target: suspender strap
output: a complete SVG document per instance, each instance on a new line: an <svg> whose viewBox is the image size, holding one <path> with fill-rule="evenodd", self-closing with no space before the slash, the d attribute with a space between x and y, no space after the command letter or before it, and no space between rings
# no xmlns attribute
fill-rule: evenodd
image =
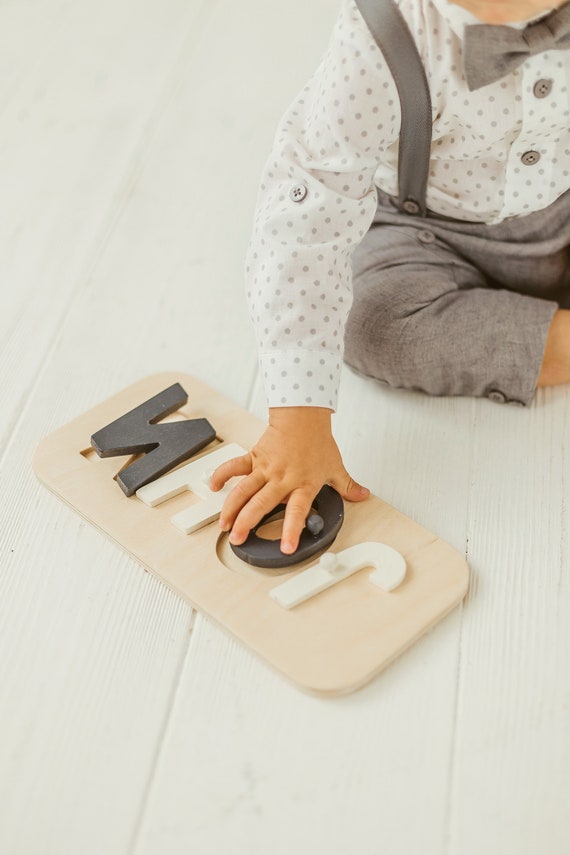
<svg viewBox="0 0 570 855"><path fill-rule="evenodd" d="M399 207L408 214L426 214L426 192L429 169L432 129L430 91L422 61L410 31L396 4L391 0L356 0L360 13L384 56L394 79L400 100L401 110L401 126L400 130L398 179L399 183Z"/></svg>

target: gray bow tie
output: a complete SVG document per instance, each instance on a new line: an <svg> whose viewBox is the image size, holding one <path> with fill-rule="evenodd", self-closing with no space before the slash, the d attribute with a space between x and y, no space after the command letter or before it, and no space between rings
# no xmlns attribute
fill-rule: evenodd
<svg viewBox="0 0 570 855"><path fill-rule="evenodd" d="M570 2L538 21L520 30L507 26L481 24L465 26L464 39L464 70L469 90L472 91L500 79L520 65L529 57L547 50L560 50L570 48Z"/></svg>

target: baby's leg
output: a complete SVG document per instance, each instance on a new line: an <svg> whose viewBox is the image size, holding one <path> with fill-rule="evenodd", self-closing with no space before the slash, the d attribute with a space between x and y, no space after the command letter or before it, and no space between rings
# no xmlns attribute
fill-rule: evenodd
<svg viewBox="0 0 570 855"><path fill-rule="evenodd" d="M496 401L528 405L532 399L541 371L550 329L559 305L555 301L490 286L477 269L428 231L409 226L382 225L375 225L354 253L353 262L354 301L347 324L345 342L345 361L357 371L393 386L420 390L432 395L484 396Z"/></svg>

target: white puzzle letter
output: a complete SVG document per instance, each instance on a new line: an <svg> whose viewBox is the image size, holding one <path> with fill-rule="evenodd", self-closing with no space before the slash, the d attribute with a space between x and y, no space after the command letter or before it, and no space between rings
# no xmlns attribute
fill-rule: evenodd
<svg viewBox="0 0 570 855"><path fill-rule="evenodd" d="M209 485L211 473L221 464L235 457L242 456L248 452L236 443L230 443L140 488L136 492L137 497L149 506L153 507L185 491L189 491L201 498L200 502L177 514L171 518L173 524L186 534L192 533L218 518L225 500L233 485L229 482L218 492L211 491Z"/></svg>
<svg viewBox="0 0 570 855"><path fill-rule="evenodd" d="M371 582L385 591L391 591L402 583L406 573L406 561L399 552L388 545L377 542L364 542L348 548L338 553L327 552L321 555L318 563L271 590L270 597L282 607L290 609L368 566L375 567L369 577Z"/></svg>

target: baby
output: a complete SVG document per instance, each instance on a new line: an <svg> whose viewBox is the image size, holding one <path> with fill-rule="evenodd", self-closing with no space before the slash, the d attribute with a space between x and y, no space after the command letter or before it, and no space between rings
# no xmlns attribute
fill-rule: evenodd
<svg viewBox="0 0 570 855"><path fill-rule="evenodd" d="M244 476L225 501L219 524L234 544L242 543L264 514L286 501L280 550L294 552L314 497L326 482L350 502L364 500L369 492L348 474L331 432L342 358L358 372L394 387L416 389L432 395L468 395L528 406L537 387L570 382L570 1L554 8L550 0L345 0L322 63L281 119L262 179L246 266L250 310L256 329L269 412L269 425L252 452L218 467L211 480L212 488L218 490L234 475ZM392 3L411 33L420 71L409 87L426 110L425 158L421 159L422 131L401 136L413 146L405 160L399 141L404 112L387 51L381 49L367 13L376 4ZM406 119L414 125L423 110L413 108ZM397 43L396 54L408 49Z"/></svg>

